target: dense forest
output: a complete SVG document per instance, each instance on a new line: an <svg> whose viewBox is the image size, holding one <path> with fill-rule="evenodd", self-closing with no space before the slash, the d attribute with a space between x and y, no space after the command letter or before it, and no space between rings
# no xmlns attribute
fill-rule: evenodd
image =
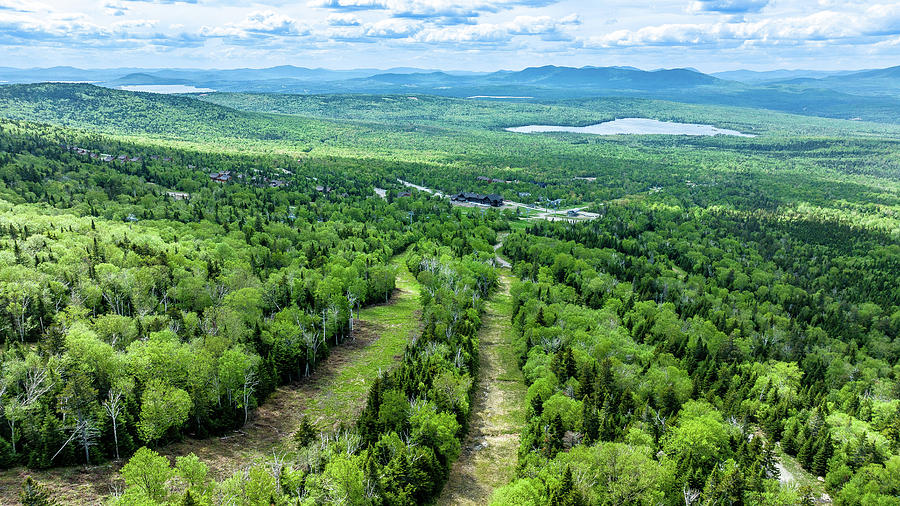
<svg viewBox="0 0 900 506"><path fill-rule="evenodd" d="M707 503L793 504L814 498L810 489L786 490L777 486L778 451L794 456L807 471L823 478L842 504L889 504L897 498L900 442L899 293L893 280L900 267L900 248L879 230L837 223L731 213L626 205L609 207L603 218L585 224L537 223L508 237L503 248L523 282L514 287L513 323L520 338L520 360L528 383L529 423L522 435L519 465L522 478L496 494L496 503L655 503L666 498L674 504L693 496Z"/></svg>
<svg viewBox="0 0 900 506"><path fill-rule="evenodd" d="M476 396L488 376L479 367L485 320L487 303L501 296L501 276L513 277L502 324L523 379L524 422L514 435L519 452L507 463L516 478L489 492L493 504L809 504L825 500L847 505L900 504L900 155L900 131L892 125L628 98L511 102L419 96L223 94L164 96L69 84L0 86L0 427L0 484L15 478L25 504L53 504L67 483L54 469L106 470L111 504L433 504L469 454ZM392 366L352 385L362 401L331 425L306 416L285 435L287 447L225 471L192 453L168 454L174 443L223 439L247 429L280 387L313 382L336 352L359 345L361 311L397 300L403 275L415 284L415 333L404 340ZM583 125L626 116L705 123L758 135L754 137L523 135L502 128L533 123ZM598 214L596 219L530 220L521 206L496 209L452 205L448 199L403 187L398 178L445 192L480 191L525 204L580 206Z"/></svg>

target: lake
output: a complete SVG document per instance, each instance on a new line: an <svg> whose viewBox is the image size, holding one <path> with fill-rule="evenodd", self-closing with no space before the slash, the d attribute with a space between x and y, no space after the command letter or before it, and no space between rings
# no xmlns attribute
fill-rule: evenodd
<svg viewBox="0 0 900 506"><path fill-rule="evenodd" d="M704 136L725 135L745 137L755 137L755 135L747 134L738 131L718 128L710 125L667 122L643 118L624 118L583 127L540 125L532 125L506 128L507 131L519 133L532 133L565 132L604 135L634 134L643 135L681 135Z"/></svg>
<svg viewBox="0 0 900 506"><path fill-rule="evenodd" d="M132 85L120 86L119 89L128 91L157 93L164 94L189 93L209 93L217 91L209 88L201 88L190 85L173 84L175 85Z"/></svg>

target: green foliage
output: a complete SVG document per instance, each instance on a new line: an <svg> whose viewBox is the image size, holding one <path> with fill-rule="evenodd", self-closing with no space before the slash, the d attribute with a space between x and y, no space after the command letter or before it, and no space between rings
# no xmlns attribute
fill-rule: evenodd
<svg viewBox="0 0 900 506"><path fill-rule="evenodd" d="M190 396L183 390L172 387L158 380L151 380L144 391L141 401L140 421L138 429L141 436L147 442L154 442L161 438L170 428L179 426L187 419L192 406Z"/></svg>
<svg viewBox="0 0 900 506"><path fill-rule="evenodd" d="M126 501L125 497L133 497L144 498L156 502L163 502L169 494L165 484L175 475L175 471L170 468L168 459L145 447L141 447L132 457L120 471L128 488L126 494L120 501Z"/></svg>
<svg viewBox="0 0 900 506"><path fill-rule="evenodd" d="M57 466L130 455L137 441L160 445L189 433L204 437L240 427L277 386L310 375L334 347L354 338L353 309L388 300L395 289L398 260L420 282L421 328L396 367L369 384L365 409L337 431L318 433L305 418L297 434L298 449L278 465L253 465L218 483L195 456L177 458L176 466L144 447L121 469L127 485L119 504L351 502L357 504L425 504L437 498L468 425L482 311L499 278L491 265L498 231L510 231L501 250L522 280L511 288L510 322L527 387L527 419L520 438L518 479L494 493L495 504L676 504L691 498L705 504L793 504L813 497L778 486L776 443L803 466L801 479L845 504L892 504L900 449L900 321L897 127L633 99L575 99L546 103L478 101L419 96L313 96L218 94L196 98L134 94L83 85L42 84L1 88L0 122L0 309L7 324L0 328L0 465ZM530 123L586 124L624 115L704 123L760 134L753 138L646 136L523 135L502 131L505 126ZM562 206L589 205L599 218L573 222L518 219L526 210L464 209L419 191L399 198L397 177L441 190L495 193L528 203L563 198ZM213 182L209 173L230 170L230 182Z"/></svg>
<svg viewBox="0 0 900 506"><path fill-rule="evenodd" d="M23 506L52 506L56 504L52 499L50 494L45 487L36 481L30 475L22 482L22 489L20 493L20 501Z"/></svg>

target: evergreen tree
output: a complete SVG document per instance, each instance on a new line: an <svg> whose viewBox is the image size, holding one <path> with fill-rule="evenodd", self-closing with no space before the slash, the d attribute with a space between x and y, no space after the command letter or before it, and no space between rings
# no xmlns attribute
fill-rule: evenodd
<svg viewBox="0 0 900 506"><path fill-rule="evenodd" d="M55 506L56 502L52 500L51 496L44 486L37 482L31 476L27 476L21 486L20 499L22 506Z"/></svg>
<svg viewBox="0 0 900 506"><path fill-rule="evenodd" d="M830 431L824 428L820 433L817 444L817 449L813 458L811 471L818 476L826 476L828 469L828 462L833 454L833 444L831 440Z"/></svg>
<svg viewBox="0 0 900 506"><path fill-rule="evenodd" d="M576 506L580 504L577 491L575 489L571 469L568 465L560 483L551 490L550 496L548 504L552 506Z"/></svg>
<svg viewBox="0 0 900 506"><path fill-rule="evenodd" d="M583 418L584 442L589 445L598 439L599 432L599 423L596 411L596 407L588 396L583 397Z"/></svg>

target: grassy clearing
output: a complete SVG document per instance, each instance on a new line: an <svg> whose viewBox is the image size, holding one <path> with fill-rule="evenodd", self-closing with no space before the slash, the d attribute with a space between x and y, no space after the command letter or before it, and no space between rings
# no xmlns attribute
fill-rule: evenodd
<svg viewBox="0 0 900 506"><path fill-rule="evenodd" d="M778 444L777 452L780 463L780 480L782 484L788 486L803 487L808 486L812 490L814 497L820 498L826 493L825 486L823 482L818 481L817 477L805 470L795 458L783 452Z"/></svg>
<svg viewBox="0 0 900 506"><path fill-rule="evenodd" d="M479 377L473 403L470 429L463 443L463 449L460 458L455 462L448 481L437 505L471 505L487 503L494 489L509 482L515 475L520 428L525 424L525 412L524 401L526 389L513 346L513 330L510 323L511 304L509 290L511 279L507 270L502 270L501 290L489 301L480 334L480 352Z"/></svg>
<svg viewBox="0 0 900 506"><path fill-rule="evenodd" d="M364 405L369 386L381 370L387 370L401 358L407 341L419 331L418 285L410 272L403 267L397 278L398 293L389 304L368 307L360 312L361 325L356 330L362 334L373 334L379 337L361 352L354 355L351 360L336 368L335 372L315 395L307 400L306 415L321 429L329 429L349 420L354 420Z"/></svg>
<svg viewBox="0 0 900 506"><path fill-rule="evenodd" d="M200 439L187 438L156 450L171 459L192 452L209 465L211 476L221 480L236 471L278 455L290 454L294 448L292 435L303 415L307 415L322 431L353 421L364 406L368 387L381 370L389 369L401 357L407 341L419 331L419 289L417 283L398 256L396 263L398 270L397 288L390 302L362 309L356 325L355 339L332 349L328 358L318 366L312 376L300 382L279 387L256 411L248 425L223 436ZM22 467L0 472L0 505L17 504L21 482L29 475L45 485L61 504L90 505L103 504L104 498L125 486L117 472L124 462L111 462L96 466L81 466L39 470L30 470Z"/></svg>

